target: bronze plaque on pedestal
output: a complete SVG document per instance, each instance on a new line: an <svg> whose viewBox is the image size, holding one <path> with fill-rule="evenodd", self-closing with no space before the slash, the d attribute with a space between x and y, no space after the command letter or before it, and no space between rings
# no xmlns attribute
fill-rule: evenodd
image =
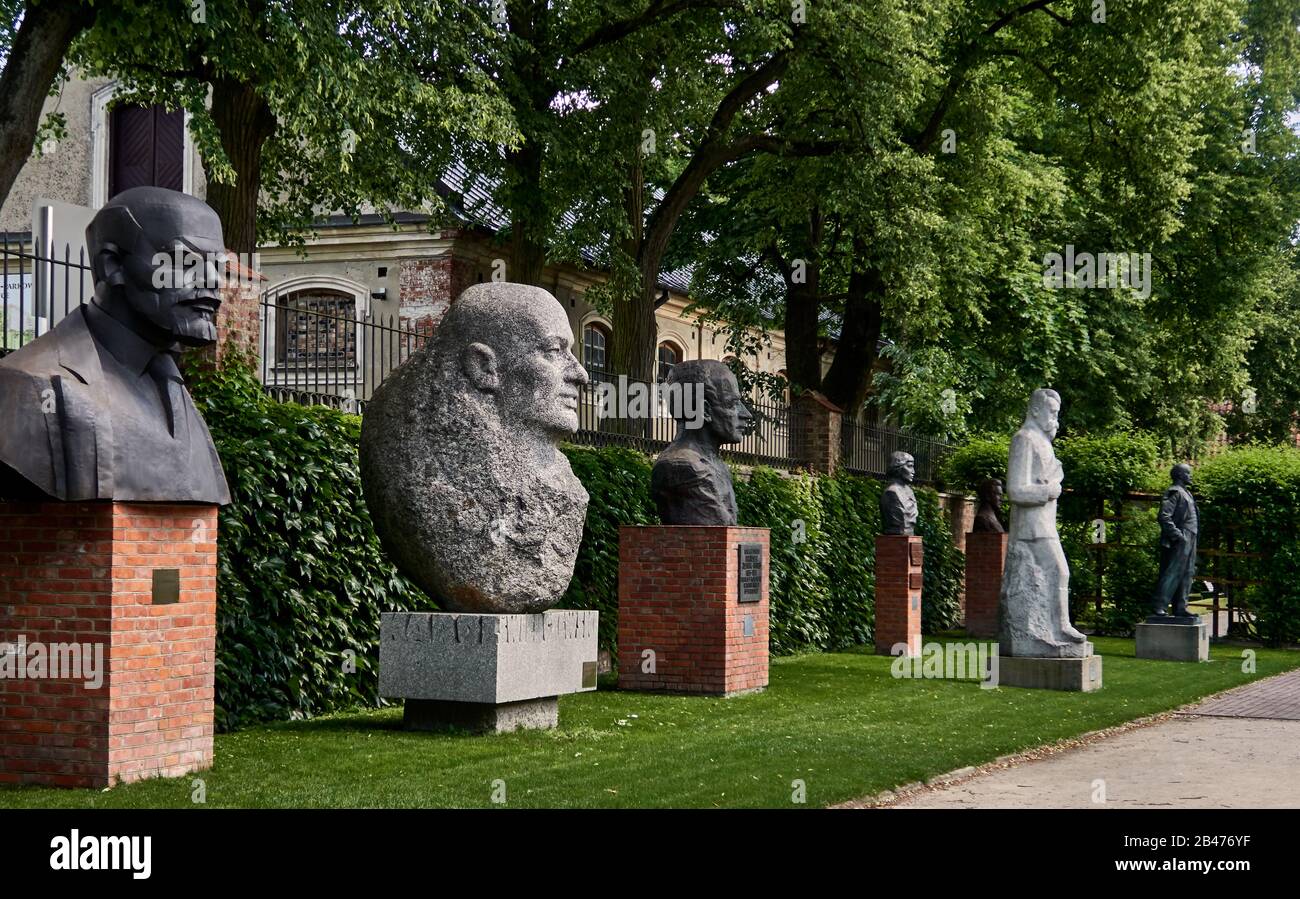
<svg viewBox="0 0 1300 899"><path fill-rule="evenodd" d="M762 543L738 543L739 558L738 581L739 603L760 602L762 597L763 554Z"/></svg>
<svg viewBox="0 0 1300 899"><path fill-rule="evenodd" d="M156 605L178 603L180 596L179 569L169 568L165 569L154 569L152 573L152 604Z"/></svg>

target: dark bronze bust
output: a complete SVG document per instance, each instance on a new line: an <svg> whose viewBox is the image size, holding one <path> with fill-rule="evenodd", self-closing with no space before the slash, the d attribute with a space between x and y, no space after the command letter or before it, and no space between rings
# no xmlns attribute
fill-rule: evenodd
<svg viewBox="0 0 1300 899"><path fill-rule="evenodd" d="M0 362L0 496L11 499L97 500L229 503L228 487L211 436L184 385L176 362L180 349L214 343L224 243L218 215L202 201L178 192L146 186L125 191L108 202L87 227L87 246L95 284L94 300L71 312L49 331Z"/></svg>
<svg viewBox="0 0 1300 899"><path fill-rule="evenodd" d="M999 517L1003 499L1003 486L1001 480L989 478L983 481L979 486L977 493L980 503L974 519L972 531L976 532L1005 533L1005 529Z"/></svg>
<svg viewBox="0 0 1300 899"><path fill-rule="evenodd" d="M882 493L880 503L883 535L913 535L917 518L917 506L912 484L915 479L915 460L909 453L899 451L892 454L890 466L887 473L889 483Z"/></svg>
<svg viewBox="0 0 1300 899"><path fill-rule="evenodd" d="M712 525L733 526L737 524L737 509L730 471L718 452L722 445L738 443L753 425L753 415L741 396L735 376L724 363L714 360L688 360L673 366L667 381L670 388L679 385L679 390L702 392L703 401L696 410L698 415L689 416L685 413L693 404L686 402L676 403L677 437L658 457L652 471L652 494L662 522L669 525Z"/></svg>

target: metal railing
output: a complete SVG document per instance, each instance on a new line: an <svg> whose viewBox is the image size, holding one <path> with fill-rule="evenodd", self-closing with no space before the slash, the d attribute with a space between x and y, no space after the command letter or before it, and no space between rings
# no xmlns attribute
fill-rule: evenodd
<svg viewBox="0 0 1300 899"><path fill-rule="evenodd" d="M622 419L615 414L604 414L618 409L603 408L601 393L603 383L627 395L640 388L650 389L650 385L625 379L611 372L589 368L590 383L579 391L579 429L572 442L594 446L623 446L651 454L659 452L675 438L678 426L665 404L653 409L653 415ZM800 464L799 453L804 425L804 415L783 402L768 397L746 398L746 402L754 418L753 428L740 443L723 447L723 457L740 464L793 468Z"/></svg>
<svg viewBox="0 0 1300 899"><path fill-rule="evenodd" d="M70 244L64 244L61 251L54 247L17 239L3 233L0 237L0 356L6 355L46 332L93 295L91 268L82 247L74 253Z"/></svg>
<svg viewBox="0 0 1300 899"><path fill-rule="evenodd" d="M272 287L259 300L258 373L265 391L276 399L361 413L383 379L426 343L432 332L432 324L413 325L396 315L358 314L354 298L277 291ZM93 296L91 268L82 248L75 254L67 243L60 253L5 237L0 240L1 357L33 340ZM593 446L619 445L655 454L675 438L677 425L665 407L654 408L647 417L623 418L601 414L600 383L618 384L617 374L590 368L591 382L580 391L579 428L572 441ZM807 416L781 400L763 395L746 399L756 421L753 430L738 444L724 448L724 456L735 463L793 469L809 463L802 457ZM942 459L951 448L946 444L886 427L844 421L842 463L852 471L883 477L891 452L900 448L916 458L918 481L933 482Z"/></svg>
<svg viewBox="0 0 1300 899"><path fill-rule="evenodd" d="M884 425L858 423L846 416L842 419L841 434L841 466L852 472L883 478L888 471L891 455L897 451L909 452L915 460L916 480L923 483L933 483L937 480L943 462L953 450L951 444Z"/></svg>
<svg viewBox="0 0 1300 899"><path fill-rule="evenodd" d="M397 315L377 316L371 313L358 317L349 299L349 308L332 311L316 308L295 296L283 295L267 290L260 302L260 333L259 376L266 392L279 400L311 405L323 405L359 414L386 377L429 339L432 329L407 325Z"/></svg>

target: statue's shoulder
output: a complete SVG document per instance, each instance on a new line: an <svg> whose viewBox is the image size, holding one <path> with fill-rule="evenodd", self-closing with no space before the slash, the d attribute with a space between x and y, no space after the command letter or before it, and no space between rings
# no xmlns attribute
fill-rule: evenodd
<svg viewBox="0 0 1300 899"><path fill-rule="evenodd" d="M657 482L669 481L676 483L705 478L709 469L709 462L699 451L693 448L671 445L661 452L656 459L652 469L652 477Z"/></svg>
<svg viewBox="0 0 1300 899"><path fill-rule="evenodd" d="M94 343L86 326L84 316L77 310L67 315L51 329L23 346L0 359L0 371L15 371L46 380L55 375L66 375L72 370L67 367L68 362L84 361L87 356L94 353ZM78 378L84 377L79 369L75 374ZM85 364L76 368L89 368Z"/></svg>

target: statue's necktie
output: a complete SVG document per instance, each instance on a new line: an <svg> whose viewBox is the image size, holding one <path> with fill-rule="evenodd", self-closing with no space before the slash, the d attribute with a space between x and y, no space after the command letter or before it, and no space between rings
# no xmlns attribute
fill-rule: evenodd
<svg viewBox="0 0 1300 899"><path fill-rule="evenodd" d="M167 418L169 432L174 438L177 434L177 418L184 415L183 381L174 357L171 353L163 352L153 357L148 366L148 371L157 386Z"/></svg>

